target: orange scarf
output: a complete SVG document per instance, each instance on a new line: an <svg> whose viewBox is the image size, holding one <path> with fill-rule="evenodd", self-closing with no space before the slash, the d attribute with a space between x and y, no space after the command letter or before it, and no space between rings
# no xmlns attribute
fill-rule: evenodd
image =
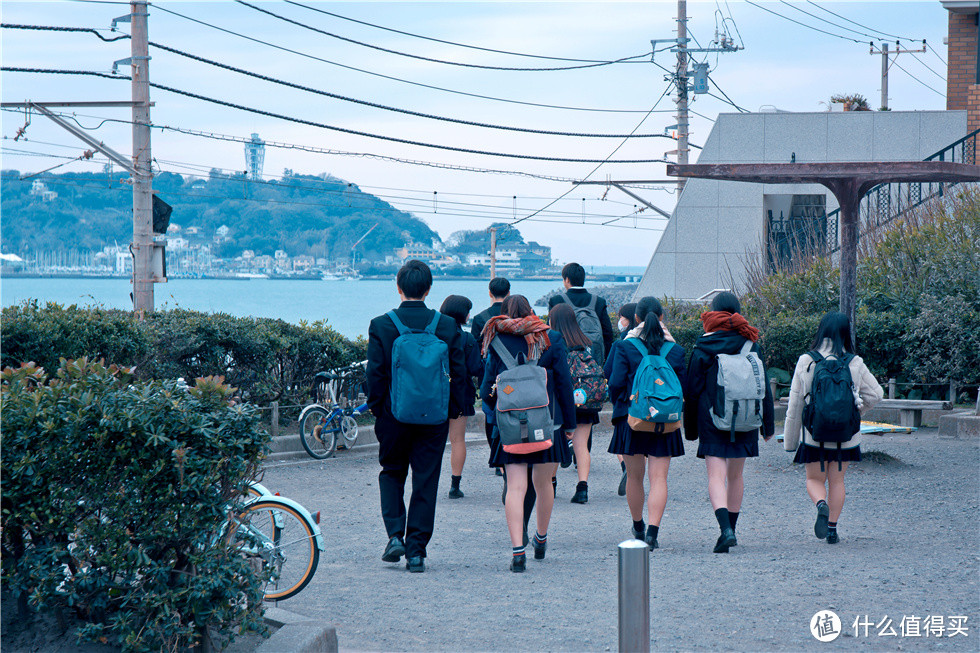
<svg viewBox="0 0 980 653"><path fill-rule="evenodd" d="M705 333L723 330L733 331L753 342L757 342L759 338L759 330L749 324L745 318L738 313L731 313L723 311L707 311L700 316L704 326Z"/></svg>
<svg viewBox="0 0 980 653"><path fill-rule="evenodd" d="M504 315L491 317L482 331L482 355L486 357L491 341L499 333L523 336L528 345L528 358L538 358L544 350L550 347L550 340L547 334L549 327L538 316L533 315L522 318L510 318Z"/></svg>

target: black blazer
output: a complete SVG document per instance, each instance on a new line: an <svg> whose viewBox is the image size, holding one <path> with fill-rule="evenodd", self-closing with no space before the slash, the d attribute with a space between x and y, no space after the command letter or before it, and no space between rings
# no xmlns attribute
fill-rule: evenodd
<svg viewBox="0 0 980 653"><path fill-rule="evenodd" d="M394 324L386 314L373 318L369 326L367 375L368 395L368 407L377 418L386 417L393 420L390 409L391 355L392 344L399 334ZM449 349L450 381L449 417L453 418L462 415L465 398L464 383L467 375L461 333L453 319L443 314L437 325L435 336L447 343ZM394 311L408 329L424 329L432 319L434 311L426 307L423 301L405 301Z"/></svg>
<svg viewBox="0 0 980 653"><path fill-rule="evenodd" d="M634 344L623 339L614 341L609 358L605 363L604 372L609 382L610 399L613 405L612 419L614 420L627 416L634 378L643 356ZM673 342L673 346L667 354L666 359L677 375L679 380L684 388L686 374L684 369L685 353L684 348Z"/></svg>
<svg viewBox="0 0 980 653"><path fill-rule="evenodd" d="M482 344L482 331L488 321L493 317L500 315L502 310L502 301L491 304L491 306L477 314L472 318L471 333L477 343Z"/></svg>
<svg viewBox="0 0 980 653"><path fill-rule="evenodd" d="M703 433L713 434L717 437L727 439L729 434L716 428L711 420L710 413L713 399L717 392L717 354L737 354L747 339L733 331L721 330L716 332L701 335L696 341L688 367L684 391L684 426L686 437L693 439ZM763 401L763 434L766 439L774 434L774 407L770 384L766 382L766 395ZM760 346L756 343L750 348L764 360ZM763 374L766 379L765 366L763 362Z"/></svg>
<svg viewBox="0 0 980 653"><path fill-rule="evenodd" d="M484 372L484 363L481 356L480 347L476 339L469 333L463 332L462 327L458 327L459 332L463 345L466 376L464 383L464 414L475 414L474 408L477 392L477 388L474 379L481 383Z"/></svg>
<svg viewBox="0 0 980 653"><path fill-rule="evenodd" d="M565 343L560 333L554 330L549 330L548 335L552 345L545 350L537 364L547 370L549 398L555 423L561 426L564 431L573 431L577 426L572 382L567 362ZM497 377L506 368L494 350L490 348L487 355L484 377L481 386L481 397L485 405L491 408L495 408L496 396L491 393ZM510 353L516 357L520 353L527 354L527 343L523 337L507 334L499 334L500 339Z"/></svg>
<svg viewBox="0 0 980 653"><path fill-rule="evenodd" d="M608 308L604 299L597 296L595 308L602 331L605 358L609 357L610 350L615 338L609 314ZM583 288L573 288L565 291L574 307L586 307L590 303L592 295ZM559 293L551 297L548 304L549 310L559 303L563 303L564 299Z"/></svg>

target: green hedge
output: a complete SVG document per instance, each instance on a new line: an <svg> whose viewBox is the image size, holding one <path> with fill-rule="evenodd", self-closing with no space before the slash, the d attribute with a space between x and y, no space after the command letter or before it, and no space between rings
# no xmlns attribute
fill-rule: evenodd
<svg viewBox="0 0 980 653"><path fill-rule="evenodd" d="M210 314L184 310L151 312L142 322L126 311L30 302L3 309L3 338L0 344L0 366L15 366L32 361L47 370L57 369L60 358L74 359L86 356L119 365L135 367L137 377L143 380L184 378L188 380L208 376L224 376L228 383L238 388L242 397L254 403L263 404L276 400L288 404L303 404L308 398L310 380L316 372L362 360L366 355L365 340L348 340L322 322L294 325L281 320L262 318L239 318L224 314Z"/></svg>
<svg viewBox="0 0 980 653"><path fill-rule="evenodd" d="M263 580L226 538L219 537L229 505L245 491L267 446L268 434L259 428L254 407L228 404L232 389L212 379L203 379L187 392L173 383L133 382L130 371L83 360L64 362L52 378L33 364L2 372L3 457L1 467L3 584L34 611L72 611L86 623L79 631L80 638L108 643L133 651L176 650L199 644L206 633L224 642L239 632L264 630L261 618Z"/></svg>

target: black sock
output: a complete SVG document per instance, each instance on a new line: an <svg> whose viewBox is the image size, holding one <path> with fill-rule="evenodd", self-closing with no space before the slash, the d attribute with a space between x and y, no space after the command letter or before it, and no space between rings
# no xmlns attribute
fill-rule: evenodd
<svg viewBox="0 0 980 653"><path fill-rule="evenodd" d="M513 547L512 549L514 558L515 557L521 556L525 555L525 549L524 545L519 547Z"/></svg>
<svg viewBox="0 0 980 653"><path fill-rule="evenodd" d="M721 530L723 531L731 528L731 525L727 508L719 508L714 511L717 520Z"/></svg>
<svg viewBox="0 0 980 653"><path fill-rule="evenodd" d="M651 525L646 528L646 534L648 538L656 539L658 535L659 530L659 526Z"/></svg>
<svg viewBox="0 0 980 653"><path fill-rule="evenodd" d="M736 528L736 524L739 516L739 512L733 512L729 511L729 518L731 529L734 531Z"/></svg>
<svg viewBox="0 0 980 653"><path fill-rule="evenodd" d="M460 484L461 478L461 476L451 475L451 487L458 489Z"/></svg>
<svg viewBox="0 0 980 653"><path fill-rule="evenodd" d="M576 491L582 490L586 490L588 489L588 485L587 481L579 481L576 487Z"/></svg>
<svg viewBox="0 0 980 653"><path fill-rule="evenodd" d="M535 543L539 545L546 544L547 540L547 534L541 535L536 532L534 538Z"/></svg>
<svg viewBox="0 0 980 653"><path fill-rule="evenodd" d="M829 522L828 525L828 533L832 532L836 533L837 526L837 522Z"/></svg>
<svg viewBox="0 0 980 653"><path fill-rule="evenodd" d="M819 508L821 504L827 505L827 501L820 499L815 506Z"/></svg>
<svg viewBox="0 0 980 653"><path fill-rule="evenodd" d="M643 532L645 527L645 523L643 519L637 521L633 521L633 529L638 532Z"/></svg>

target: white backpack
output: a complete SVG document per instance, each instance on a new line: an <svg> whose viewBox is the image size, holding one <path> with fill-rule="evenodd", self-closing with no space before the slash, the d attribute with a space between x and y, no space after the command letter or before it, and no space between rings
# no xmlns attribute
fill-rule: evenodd
<svg viewBox="0 0 980 653"><path fill-rule="evenodd" d="M747 339L738 354L720 354L716 356L718 369L717 376L717 393L713 400L710 415L715 428L731 432L731 441L735 442L735 433L751 431L760 428L763 423L763 411L762 404L766 391L766 382L764 368L760 355L751 351L754 342Z"/></svg>

